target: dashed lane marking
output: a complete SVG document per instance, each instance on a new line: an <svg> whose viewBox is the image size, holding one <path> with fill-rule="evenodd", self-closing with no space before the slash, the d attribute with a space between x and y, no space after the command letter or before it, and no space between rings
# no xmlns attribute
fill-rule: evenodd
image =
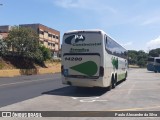
<svg viewBox="0 0 160 120"><path fill-rule="evenodd" d="M31 80L27 81L29 80L21 82L8 83L6 84L1 84L0 87L5 86L13 85L18 84L26 83L33 82L37 82L46 80L50 80L54 78L44 78L46 79L41 79Z"/></svg>

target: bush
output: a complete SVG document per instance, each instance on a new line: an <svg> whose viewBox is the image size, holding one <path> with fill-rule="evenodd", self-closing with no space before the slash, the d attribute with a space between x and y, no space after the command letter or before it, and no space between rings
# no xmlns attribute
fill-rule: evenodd
<svg viewBox="0 0 160 120"><path fill-rule="evenodd" d="M45 61L51 59L52 57L51 58L51 53L50 49L49 49L44 46L39 46L39 48L43 56L43 60Z"/></svg>

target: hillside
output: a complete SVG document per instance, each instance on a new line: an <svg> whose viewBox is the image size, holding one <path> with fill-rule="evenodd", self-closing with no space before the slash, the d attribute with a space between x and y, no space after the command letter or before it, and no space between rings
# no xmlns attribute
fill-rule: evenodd
<svg viewBox="0 0 160 120"><path fill-rule="evenodd" d="M30 69L41 68L45 68L52 67L56 64L59 64L59 62L56 62L52 60L44 62L45 63L37 63L37 62L26 59L19 57L2 57L4 58L0 58L0 70L15 69Z"/></svg>

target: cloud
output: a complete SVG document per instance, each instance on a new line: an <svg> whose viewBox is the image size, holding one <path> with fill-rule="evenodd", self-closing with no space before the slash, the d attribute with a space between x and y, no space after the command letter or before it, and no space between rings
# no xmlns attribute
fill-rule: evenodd
<svg viewBox="0 0 160 120"><path fill-rule="evenodd" d="M127 47L132 45L134 43L132 42L128 42L120 45L123 45L121 46Z"/></svg>
<svg viewBox="0 0 160 120"><path fill-rule="evenodd" d="M146 26L144 25L156 24L160 22L160 17L153 17L155 18L151 18L149 19L144 21L142 24L142 25Z"/></svg>
<svg viewBox="0 0 160 120"><path fill-rule="evenodd" d="M147 48L150 49L160 48L160 35L159 37L153 40L150 40L150 41L146 43Z"/></svg>
<svg viewBox="0 0 160 120"><path fill-rule="evenodd" d="M112 8L114 7L108 6L103 4L103 1L100 2L96 0L53 0L53 3L58 6L64 8L77 8L81 9L90 10L99 11L106 10L112 13L116 13L117 12L116 9Z"/></svg>
<svg viewBox="0 0 160 120"><path fill-rule="evenodd" d="M58 6L65 8L71 8L78 7L80 3L79 2L81 1L77 0L79 1L75 0L54 0L53 2Z"/></svg>

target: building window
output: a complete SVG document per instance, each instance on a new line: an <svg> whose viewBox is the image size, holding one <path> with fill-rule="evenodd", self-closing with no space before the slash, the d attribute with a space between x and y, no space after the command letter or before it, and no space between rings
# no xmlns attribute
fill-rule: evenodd
<svg viewBox="0 0 160 120"><path fill-rule="evenodd" d="M46 33L48 33L48 31L43 31Z"/></svg>
<svg viewBox="0 0 160 120"><path fill-rule="evenodd" d="M52 34L48 34L48 37L52 37Z"/></svg>
<svg viewBox="0 0 160 120"><path fill-rule="evenodd" d="M57 39L60 37L56 36L56 40Z"/></svg>
<svg viewBox="0 0 160 120"><path fill-rule="evenodd" d="M43 31L39 31L39 35L40 34L44 35L44 32Z"/></svg>
<svg viewBox="0 0 160 120"><path fill-rule="evenodd" d="M44 35L44 31L40 29L39 30L39 34L40 34Z"/></svg>
<svg viewBox="0 0 160 120"><path fill-rule="evenodd" d="M48 43L48 46L51 46L51 43Z"/></svg>
<svg viewBox="0 0 160 120"><path fill-rule="evenodd" d="M53 35L53 38L55 38L55 35Z"/></svg>

